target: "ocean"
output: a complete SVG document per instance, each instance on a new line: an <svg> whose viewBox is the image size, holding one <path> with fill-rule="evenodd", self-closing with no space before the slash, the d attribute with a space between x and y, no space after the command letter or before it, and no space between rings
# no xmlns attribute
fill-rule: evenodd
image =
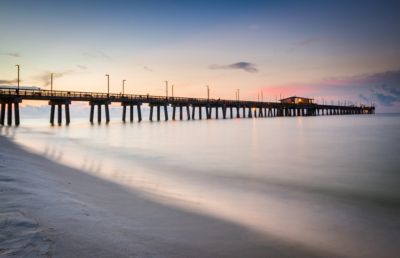
<svg viewBox="0 0 400 258"><path fill-rule="evenodd" d="M58 162L77 168L86 173L109 180L140 192L157 202L215 217L244 226L255 231L276 236L296 244L314 247L347 256L390 257L399 252L400 230L400 115L390 114L307 117L260 118L148 122L146 113L141 123L122 123L119 112L115 111L109 124L90 124L87 117L73 117L70 126L49 126L47 117L36 118L22 117L20 127L0 127L1 134L30 150Z"/></svg>

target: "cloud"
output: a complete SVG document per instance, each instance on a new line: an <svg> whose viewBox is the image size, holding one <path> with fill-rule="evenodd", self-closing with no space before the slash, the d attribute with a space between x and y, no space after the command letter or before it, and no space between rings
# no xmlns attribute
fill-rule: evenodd
<svg viewBox="0 0 400 258"><path fill-rule="evenodd" d="M354 103L361 103L369 105L373 101L379 108L380 112L400 112L400 70L387 71L375 73L361 74L344 77L333 77L311 82L296 82L283 85L278 85L266 87L263 90L267 95L275 97L280 95L289 96L296 95L320 99L339 101L351 101Z"/></svg>
<svg viewBox="0 0 400 258"><path fill-rule="evenodd" d="M7 85L14 84L18 81L16 80L4 80L0 79L0 85Z"/></svg>
<svg viewBox="0 0 400 258"><path fill-rule="evenodd" d="M305 46L314 44L322 41L322 38L314 37L310 37L312 38L307 38L295 43L295 45L300 46Z"/></svg>
<svg viewBox="0 0 400 258"><path fill-rule="evenodd" d="M376 86L372 89L371 88L371 93L372 101L376 100L379 104L383 106L390 107L400 103L400 81L399 81L395 84L390 84L392 85L384 84Z"/></svg>
<svg viewBox="0 0 400 258"><path fill-rule="evenodd" d="M143 66L142 68L147 71L149 72L153 72L153 68L152 70L151 68L147 66Z"/></svg>
<svg viewBox="0 0 400 258"><path fill-rule="evenodd" d="M365 102L369 102L371 100L369 99L365 96L363 94L359 94L359 98L363 101Z"/></svg>
<svg viewBox="0 0 400 258"><path fill-rule="evenodd" d="M399 98L391 95L388 95L380 93L377 93L373 95L377 101L380 105L390 107L394 105L394 104L399 102Z"/></svg>
<svg viewBox="0 0 400 258"><path fill-rule="evenodd" d="M51 81L51 72L43 72L43 73L38 75L34 77L34 79L42 82L43 86L47 87L48 86L50 85ZM53 73L53 79L60 78L66 75L68 75L74 73L74 71L72 70L67 70L61 72Z"/></svg>
<svg viewBox="0 0 400 258"><path fill-rule="evenodd" d="M258 71L258 70L255 64L247 62L239 62L235 63L226 65L218 65L214 64L209 66L209 69L214 69L212 70L219 69L236 69L243 70L250 73L257 73Z"/></svg>
<svg viewBox="0 0 400 258"><path fill-rule="evenodd" d="M292 46L287 49L287 52L290 53L302 48L305 47L317 44L322 42L327 41L327 40L321 37L309 37L311 38L306 38L304 39L293 43Z"/></svg>
<svg viewBox="0 0 400 258"><path fill-rule="evenodd" d="M9 53L0 53L0 55L7 56L16 57L20 57L20 54L18 53L11 53L7 52Z"/></svg>
<svg viewBox="0 0 400 258"><path fill-rule="evenodd" d="M77 67L83 70L87 70L87 66L83 65L77 65Z"/></svg>
<svg viewBox="0 0 400 258"><path fill-rule="evenodd" d="M84 52L83 55L84 57L94 59L99 59L110 60L112 59L109 55L102 51L93 51L89 52Z"/></svg>
<svg viewBox="0 0 400 258"><path fill-rule="evenodd" d="M364 101L371 102L376 102L380 105L387 107L391 107L400 104L400 70L396 70L394 71L388 71L379 73L358 75L346 78L336 80L332 80L337 84L342 85L347 85L350 87L356 88L360 90L364 90L364 93L359 94L359 98Z"/></svg>

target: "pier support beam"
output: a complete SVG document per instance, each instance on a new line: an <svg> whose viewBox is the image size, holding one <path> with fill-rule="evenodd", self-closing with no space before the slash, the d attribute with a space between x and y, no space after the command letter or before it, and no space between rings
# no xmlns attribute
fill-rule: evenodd
<svg viewBox="0 0 400 258"><path fill-rule="evenodd" d="M69 104L65 105L66 122L66 125L69 125L70 123L70 113Z"/></svg>
<svg viewBox="0 0 400 258"><path fill-rule="evenodd" d="M141 111L140 109L141 105L142 104L136 101L124 101L126 102L121 102L122 109L122 120L125 124L126 120L126 117L128 112L127 109L129 106L129 121L132 123L134 120L134 109L135 105L137 108L138 118L138 122L142 121L141 120Z"/></svg>
<svg viewBox="0 0 400 258"><path fill-rule="evenodd" d="M141 106L143 104L140 103L138 104L137 105L138 118L138 122L141 122L142 121Z"/></svg>
<svg viewBox="0 0 400 258"><path fill-rule="evenodd" d="M176 110L176 106L174 105L171 107L173 108L172 119L173 120L175 120Z"/></svg>
<svg viewBox="0 0 400 258"><path fill-rule="evenodd" d="M61 125L62 123L62 108L61 104L56 105L58 106L58 125Z"/></svg>
<svg viewBox="0 0 400 258"><path fill-rule="evenodd" d="M198 109L199 109L198 112L199 116L199 120L202 120L202 106L199 106Z"/></svg>
<svg viewBox="0 0 400 258"><path fill-rule="evenodd" d="M252 118L252 109L250 106L248 109L248 118Z"/></svg>
<svg viewBox="0 0 400 258"><path fill-rule="evenodd" d="M192 119L191 118L190 114L190 110L189 105L186 105L187 121L188 120Z"/></svg>
<svg viewBox="0 0 400 258"><path fill-rule="evenodd" d="M101 105L99 104L97 105L98 111L98 123L101 123L101 117L102 119L101 112Z"/></svg>
<svg viewBox="0 0 400 258"><path fill-rule="evenodd" d="M105 106L105 111L106 119L106 123L109 123L110 121L109 109L109 105L107 104L103 105Z"/></svg>
<svg viewBox="0 0 400 258"><path fill-rule="evenodd" d="M190 109L190 105L188 104L173 104L172 107L172 119L175 120L176 118L176 109L179 108L179 120L183 120L183 115L184 111L183 109L185 106L186 112L186 116L187 120L191 120L191 116L194 120L195 116L195 106L192 106L192 115L191 114ZM198 106L199 110L199 119L202 119L201 108L201 106Z"/></svg>
<svg viewBox="0 0 400 258"><path fill-rule="evenodd" d="M53 125L54 125L56 108L57 105L57 123L58 125L62 125L62 111L63 105L65 108L65 113L66 125L69 125L70 121L70 111L69 106L71 103L71 101L67 99L51 99L48 104L50 105L50 124Z"/></svg>
<svg viewBox="0 0 400 258"><path fill-rule="evenodd" d="M19 126L20 122L19 107L19 102L15 102L14 104L14 108L15 124L17 126Z"/></svg>
<svg viewBox="0 0 400 258"><path fill-rule="evenodd" d="M4 125L5 119L5 113L6 107L6 103L2 102L0 104L1 108L0 113L0 125Z"/></svg>
<svg viewBox="0 0 400 258"><path fill-rule="evenodd" d="M12 125L12 102L9 102L7 106L7 125L10 126Z"/></svg>
<svg viewBox="0 0 400 258"><path fill-rule="evenodd" d="M278 117L282 116L282 109L281 108L277 108L276 111L276 116Z"/></svg>
<svg viewBox="0 0 400 258"><path fill-rule="evenodd" d="M192 115L191 116L194 121L195 119L195 108L197 107L193 106L192 107Z"/></svg>
<svg viewBox="0 0 400 258"><path fill-rule="evenodd" d="M105 109L106 123L109 123L110 119L109 110L109 104L111 104L111 102L107 101L91 101L89 102L90 108L90 123L93 123L94 113L95 106L97 106L97 120L99 124L101 123L102 119L102 107L104 104ZM67 117L67 121L69 120ZM68 113L69 115L69 112Z"/></svg>
<svg viewBox="0 0 400 258"><path fill-rule="evenodd" d="M157 105L157 121L160 121L160 105Z"/></svg>
<svg viewBox="0 0 400 258"><path fill-rule="evenodd" d="M130 105L130 122L132 123L134 120L134 105Z"/></svg>
<svg viewBox="0 0 400 258"><path fill-rule="evenodd" d="M93 123L94 113L94 105L90 105L90 123ZM54 121L54 110L52 105L51 114L50 122L53 121Z"/></svg>
<svg viewBox="0 0 400 258"><path fill-rule="evenodd" d="M122 120L125 124L126 120L126 105L123 105L123 106Z"/></svg>
<svg viewBox="0 0 400 258"><path fill-rule="evenodd" d="M226 106L222 106L222 111L223 119L226 119Z"/></svg>
<svg viewBox="0 0 400 258"><path fill-rule="evenodd" d="M149 117L149 121L154 121L152 120L153 116L153 105L150 105L150 112Z"/></svg>
<svg viewBox="0 0 400 258"><path fill-rule="evenodd" d="M164 117L165 121L168 121L168 109L167 104L164 104Z"/></svg>

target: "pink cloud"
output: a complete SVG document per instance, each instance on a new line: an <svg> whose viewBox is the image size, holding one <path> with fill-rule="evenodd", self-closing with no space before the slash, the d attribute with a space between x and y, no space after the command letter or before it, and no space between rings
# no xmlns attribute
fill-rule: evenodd
<svg viewBox="0 0 400 258"><path fill-rule="evenodd" d="M286 97L294 95L315 98L321 100L323 99L329 103L333 100L336 104L337 101L369 104L373 102L385 112L400 112L400 70L398 71L388 71L380 73L370 74L364 74L346 77L332 77L313 82L297 82L281 85L263 86L261 89L267 98L275 100L278 96Z"/></svg>

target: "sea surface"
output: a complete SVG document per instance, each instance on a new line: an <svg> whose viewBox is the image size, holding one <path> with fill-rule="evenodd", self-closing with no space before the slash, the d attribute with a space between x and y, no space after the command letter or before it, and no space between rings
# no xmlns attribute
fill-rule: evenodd
<svg viewBox="0 0 400 258"><path fill-rule="evenodd" d="M56 161L81 169L83 173L88 173L117 183L141 192L156 201L182 209L204 214L242 225L259 232L277 236L297 244L315 247L345 256L358 257L396 257L400 251L400 115L359 115L279 118L261 118L149 122L145 114L145 121L122 124L119 113L115 111L109 124L90 124L87 117L73 117L70 126L49 126L47 116L40 118L22 118L22 124L19 128L1 127L0 132L29 149Z"/></svg>

